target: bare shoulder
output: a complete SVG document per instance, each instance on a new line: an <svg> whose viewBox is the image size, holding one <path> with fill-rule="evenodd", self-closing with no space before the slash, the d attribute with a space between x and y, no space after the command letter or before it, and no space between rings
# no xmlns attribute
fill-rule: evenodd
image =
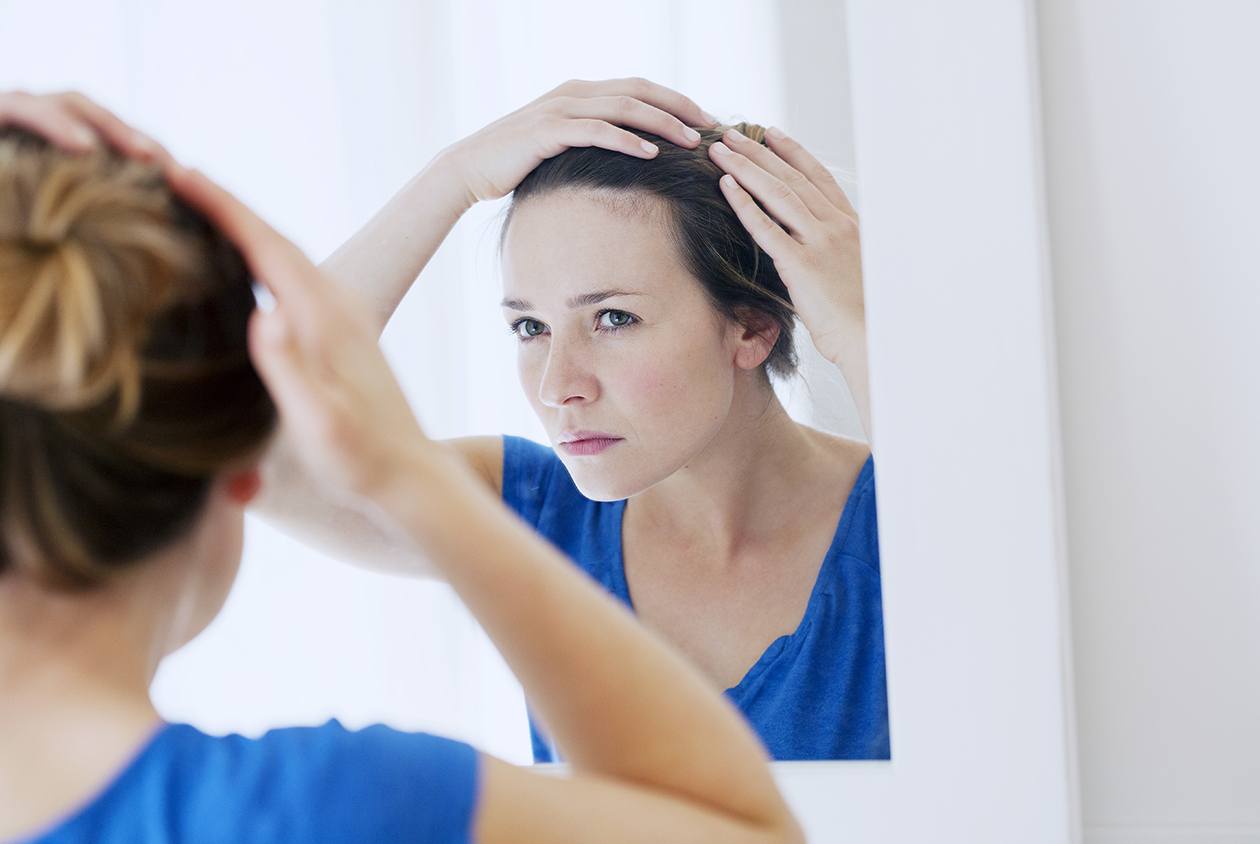
<svg viewBox="0 0 1260 844"><path fill-rule="evenodd" d="M501 436L470 436L442 440L442 443L450 448L466 461L478 476L484 479L497 496L502 494L503 472L503 441Z"/></svg>
<svg viewBox="0 0 1260 844"><path fill-rule="evenodd" d="M808 426L803 426L828 456L835 459L837 465L851 471L856 476L871 455L870 445L865 441L815 429Z"/></svg>

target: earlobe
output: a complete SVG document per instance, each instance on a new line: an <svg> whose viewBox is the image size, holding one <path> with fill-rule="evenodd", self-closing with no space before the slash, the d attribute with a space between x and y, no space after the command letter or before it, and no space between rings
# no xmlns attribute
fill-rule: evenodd
<svg viewBox="0 0 1260 844"><path fill-rule="evenodd" d="M240 506L245 507L252 501L260 490L262 483L261 474L259 468L255 467L250 469L233 473L225 479L225 490L230 500Z"/></svg>

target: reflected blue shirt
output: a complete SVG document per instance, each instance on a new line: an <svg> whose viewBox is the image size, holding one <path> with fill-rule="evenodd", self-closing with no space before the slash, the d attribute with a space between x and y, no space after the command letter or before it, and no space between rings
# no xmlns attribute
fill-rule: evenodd
<svg viewBox="0 0 1260 844"><path fill-rule="evenodd" d="M890 747L886 687L873 456L863 467L849 495L797 630L772 642L738 684L724 693L748 719L774 759L890 759ZM503 498L510 507L610 593L634 611L624 571L621 532L626 501L598 502L583 497L553 449L520 437L504 435ZM535 762L563 761L553 743L542 731L531 710L529 718Z"/></svg>
<svg viewBox="0 0 1260 844"><path fill-rule="evenodd" d="M334 718L321 726L274 729L255 740L238 735L213 737L185 724L163 724L119 773L90 801L56 824L24 842L44 844L76 842L322 842L469 842L479 782L479 756L473 747L458 741L424 733L401 732L379 724L350 732Z"/></svg>

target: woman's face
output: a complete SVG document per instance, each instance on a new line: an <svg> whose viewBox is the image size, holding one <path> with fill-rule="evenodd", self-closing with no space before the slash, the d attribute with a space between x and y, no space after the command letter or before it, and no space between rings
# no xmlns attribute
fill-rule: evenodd
<svg viewBox="0 0 1260 844"><path fill-rule="evenodd" d="M668 236L658 199L633 209L623 198L617 206L589 192L554 192L530 199L515 208L503 249L504 317L516 326L520 382L554 447L582 494L594 500L618 500L639 493L681 468L712 441L730 412L738 369L735 356L740 329L713 309L697 280L684 269ZM602 432L620 439L597 454L563 444L578 430Z"/></svg>

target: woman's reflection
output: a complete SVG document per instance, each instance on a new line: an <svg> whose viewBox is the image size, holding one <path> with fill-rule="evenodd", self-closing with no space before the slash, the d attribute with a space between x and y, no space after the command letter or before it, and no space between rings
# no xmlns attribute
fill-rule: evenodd
<svg viewBox="0 0 1260 844"><path fill-rule="evenodd" d="M505 320L518 341L520 383L550 439L550 447L512 436L463 438L449 441L520 515L699 667L749 719L776 759L887 759L889 752L873 461L867 444L810 428L788 417L770 382L794 374L793 319L799 316L822 355L843 371L869 435L863 299L856 214L832 175L796 141L754 125L716 126L690 100L643 80L568 83L447 149L324 267L382 304L382 324L463 210L476 201L513 194L501 239ZM362 557L388 541L367 536L370 527L312 499L298 471L280 448L268 510L284 527L332 550ZM531 718L535 761L560 759L544 728Z"/></svg>

